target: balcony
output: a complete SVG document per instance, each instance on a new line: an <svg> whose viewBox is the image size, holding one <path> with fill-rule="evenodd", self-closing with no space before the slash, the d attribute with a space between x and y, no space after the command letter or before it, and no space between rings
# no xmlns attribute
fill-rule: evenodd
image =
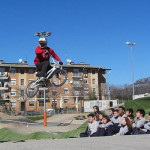
<svg viewBox="0 0 150 150"><path fill-rule="evenodd" d="M74 88L79 88L77 87L82 88L83 86L83 84L79 84L73 83L72 86Z"/></svg>
<svg viewBox="0 0 150 150"><path fill-rule="evenodd" d="M1 81L3 79L8 79L8 72L0 72L0 77Z"/></svg>
<svg viewBox="0 0 150 150"><path fill-rule="evenodd" d="M0 91L4 91L9 89L9 87L0 87Z"/></svg>
<svg viewBox="0 0 150 150"><path fill-rule="evenodd" d="M74 96L80 96L80 91L74 91Z"/></svg>
<svg viewBox="0 0 150 150"><path fill-rule="evenodd" d="M73 73L72 77L75 78L82 78L83 74L81 73Z"/></svg>
<svg viewBox="0 0 150 150"><path fill-rule="evenodd" d="M1 91L8 90L9 89L8 82L2 83L1 81L0 83L0 89Z"/></svg>

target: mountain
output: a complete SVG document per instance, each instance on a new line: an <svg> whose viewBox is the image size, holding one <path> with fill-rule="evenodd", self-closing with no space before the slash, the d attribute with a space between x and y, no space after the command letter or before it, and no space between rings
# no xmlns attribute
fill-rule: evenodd
<svg viewBox="0 0 150 150"><path fill-rule="evenodd" d="M140 79L135 82L135 86L142 86L150 84L150 77L146 78Z"/></svg>

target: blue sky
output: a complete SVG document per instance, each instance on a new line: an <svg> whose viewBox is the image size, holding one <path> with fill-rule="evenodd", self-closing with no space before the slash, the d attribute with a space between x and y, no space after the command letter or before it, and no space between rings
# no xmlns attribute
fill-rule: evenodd
<svg viewBox="0 0 150 150"><path fill-rule="evenodd" d="M38 37L34 36L34 33L38 31L49 31L53 33L48 39L48 45L55 50L55 51L60 57L64 63L68 58L77 63L80 62L84 62L96 66L103 66L112 69L110 73L107 74L107 79L110 84L120 85L123 84L132 84L131 53L130 46L124 44L126 41L135 42L137 46L133 47L134 65L135 81L141 78L150 77L150 68L149 70L150 60L149 58L150 54L150 2L149 0L54 0L6 0L1 2L0 19L0 59L6 62L18 62L19 57L25 60L27 59L28 63L32 65L35 55L35 49L38 44Z"/></svg>

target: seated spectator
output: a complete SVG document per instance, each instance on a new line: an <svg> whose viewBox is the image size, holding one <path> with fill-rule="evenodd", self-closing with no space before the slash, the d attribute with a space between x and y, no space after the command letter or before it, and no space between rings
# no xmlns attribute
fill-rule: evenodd
<svg viewBox="0 0 150 150"><path fill-rule="evenodd" d="M135 127L135 123L134 116L133 115L129 115L128 118L132 125L132 129L133 128Z"/></svg>
<svg viewBox="0 0 150 150"><path fill-rule="evenodd" d="M109 118L112 118L114 115L114 108L110 108L109 111Z"/></svg>
<svg viewBox="0 0 150 150"><path fill-rule="evenodd" d="M144 125L144 129L141 130L146 134L150 134L150 111L149 113L148 117L148 121L146 121Z"/></svg>
<svg viewBox="0 0 150 150"><path fill-rule="evenodd" d="M121 122L121 127L119 131L116 135L131 135L132 129L132 125L130 121L127 117L124 117Z"/></svg>
<svg viewBox="0 0 150 150"><path fill-rule="evenodd" d="M121 118L122 118L126 117L125 110L126 109L122 106L120 106L119 109L119 114Z"/></svg>
<svg viewBox="0 0 150 150"><path fill-rule="evenodd" d="M130 108L126 110L126 115L127 117L131 115L132 117L133 115L133 110L134 109Z"/></svg>
<svg viewBox="0 0 150 150"><path fill-rule="evenodd" d="M111 125L113 125L112 122L111 122L109 117L107 116L103 116L102 123L98 125L100 126L98 127L97 132L96 132L90 136L93 136L91 137L98 136L103 136L107 135L107 128Z"/></svg>
<svg viewBox="0 0 150 150"><path fill-rule="evenodd" d="M121 118L119 115L119 110L114 110L114 117L111 118L111 123L112 121L113 125L110 125L108 128L108 134L106 135L110 136L115 134L119 132L121 125L122 116Z"/></svg>
<svg viewBox="0 0 150 150"><path fill-rule="evenodd" d="M97 121L95 121L95 117L94 114L89 114L88 117L88 124L87 128L85 132L80 134L80 137L89 137L90 136L97 131L98 125L99 125Z"/></svg>
<svg viewBox="0 0 150 150"><path fill-rule="evenodd" d="M98 106L95 106L93 107L95 118L96 121L99 121L99 114L100 112Z"/></svg>
<svg viewBox="0 0 150 150"><path fill-rule="evenodd" d="M145 111L142 109L138 109L136 112L135 125L134 130L133 128L133 133L134 135L138 134L142 134L143 132L140 130L144 128L145 120L144 115L145 117Z"/></svg>
<svg viewBox="0 0 150 150"><path fill-rule="evenodd" d="M104 116L104 114L100 113L99 114L99 124L103 123L102 122L102 120Z"/></svg>

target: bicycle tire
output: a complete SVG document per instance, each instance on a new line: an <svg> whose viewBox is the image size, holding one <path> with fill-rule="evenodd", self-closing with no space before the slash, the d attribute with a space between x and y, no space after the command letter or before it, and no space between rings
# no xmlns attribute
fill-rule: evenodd
<svg viewBox="0 0 150 150"><path fill-rule="evenodd" d="M67 72L64 70L58 69L60 70L56 70L53 74L52 77L52 85L56 87L60 87L61 86L66 82L67 78ZM59 74L59 78L58 76ZM61 76L61 77L60 78L60 76Z"/></svg>
<svg viewBox="0 0 150 150"><path fill-rule="evenodd" d="M28 85L26 89L26 93L27 97L32 98L36 95L39 90L39 85L37 85L33 87L34 82L35 83L37 82L35 81L31 81ZM32 88L33 89L34 87L34 91L33 92L29 90L32 90L29 88ZM30 92L31 92L31 93L30 94ZM32 87L31 87L31 86L32 86Z"/></svg>

